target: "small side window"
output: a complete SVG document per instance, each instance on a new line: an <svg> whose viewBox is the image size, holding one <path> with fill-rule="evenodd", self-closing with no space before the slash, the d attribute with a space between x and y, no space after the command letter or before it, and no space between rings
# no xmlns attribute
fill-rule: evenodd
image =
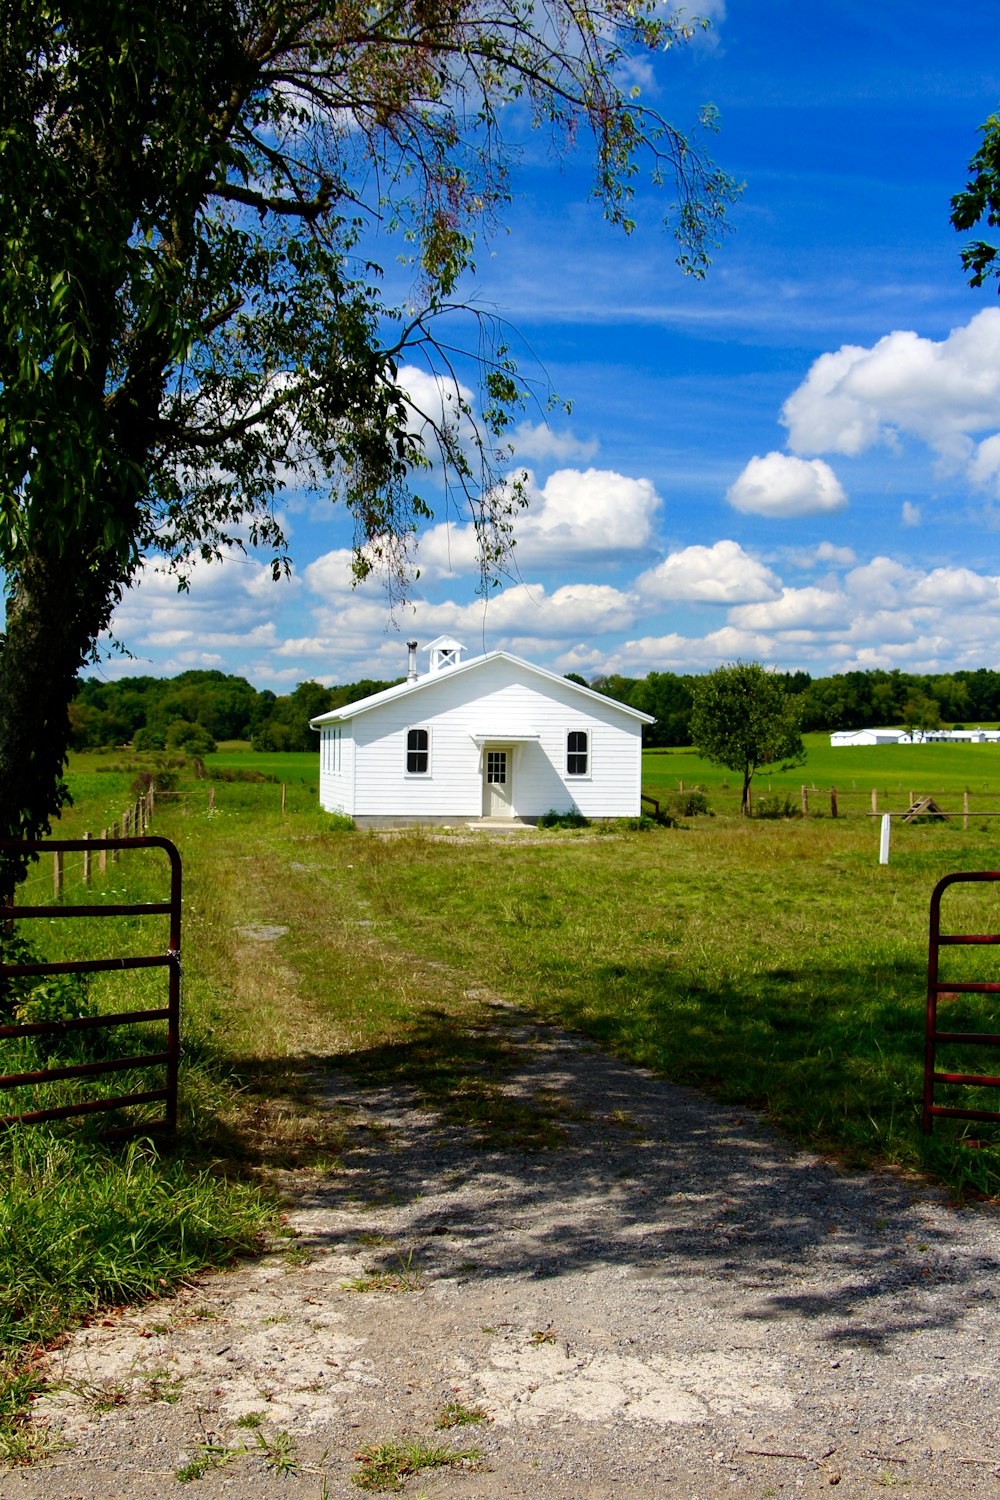
<svg viewBox="0 0 1000 1500"><path fill-rule="evenodd" d="M407 730L407 747L406 766L407 774L416 775L426 775L429 771L429 730L421 728Z"/></svg>
<svg viewBox="0 0 1000 1500"><path fill-rule="evenodd" d="M588 772L589 748L587 731L570 731L567 735L567 774L571 776L586 776Z"/></svg>

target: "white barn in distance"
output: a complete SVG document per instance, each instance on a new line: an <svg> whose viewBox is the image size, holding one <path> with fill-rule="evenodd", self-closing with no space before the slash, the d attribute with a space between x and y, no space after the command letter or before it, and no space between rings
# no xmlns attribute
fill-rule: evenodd
<svg viewBox="0 0 1000 1500"><path fill-rule="evenodd" d="M901 728L871 728L852 731L835 731L830 734L831 748L883 745L901 745L943 743L995 743L1000 741L1000 730L978 728L971 730L916 730L912 735Z"/></svg>
<svg viewBox="0 0 1000 1500"><path fill-rule="evenodd" d="M566 813L575 809L592 818L639 816L641 805L641 730L654 718L499 649L463 661L464 646L446 635L428 644L429 668L420 675L416 665L417 642L409 642L408 680L311 721L320 734L320 802L325 810L351 816L360 827L447 824L485 819L532 822L550 810Z"/></svg>

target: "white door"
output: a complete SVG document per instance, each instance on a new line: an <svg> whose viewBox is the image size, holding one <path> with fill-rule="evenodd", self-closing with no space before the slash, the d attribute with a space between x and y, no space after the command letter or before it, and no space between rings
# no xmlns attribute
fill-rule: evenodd
<svg viewBox="0 0 1000 1500"><path fill-rule="evenodd" d="M512 753L510 747L493 747L484 750L483 817L512 818Z"/></svg>

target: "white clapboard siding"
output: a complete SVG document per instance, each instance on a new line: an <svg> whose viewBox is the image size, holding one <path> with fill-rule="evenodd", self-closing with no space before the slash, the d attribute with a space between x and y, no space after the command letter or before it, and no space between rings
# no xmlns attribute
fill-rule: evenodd
<svg viewBox="0 0 1000 1500"><path fill-rule="evenodd" d="M351 722L346 722L342 725L327 727L321 730L320 756L320 802L324 809L349 815L354 814L354 743ZM336 752L335 737L339 730L339 756Z"/></svg>
<svg viewBox="0 0 1000 1500"><path fill-rule="evenodd" d="M635 816L640 811L642 718L614 703L499 652L468 664L467 670L443 670L420 678L411 691L395 691L343 724L339 774L330 769L330 749L321 747L321 800L324 807L362 818L415 819L479 818L483 809L483 749L476 737L498 747L511 735L512 816L534 818L551 809L567 811L574 807L591 817ZM430 773L409 776L406 770L407 731L425 727L430 735ZM577 729L588 733L588 772L582 777L567 775L567 734Z"/></svg>

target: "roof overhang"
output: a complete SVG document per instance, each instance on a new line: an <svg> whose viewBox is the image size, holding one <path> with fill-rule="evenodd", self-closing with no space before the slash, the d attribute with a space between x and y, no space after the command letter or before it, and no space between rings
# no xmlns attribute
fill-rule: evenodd
<svg viewBox="0 0 1000 1500"><path fill-rule="evenodd" d="M540 742L540 734L536 732L510 732L501 730L496 732L477 732L471 736L476 745L480 748L487 744L514 744Z"/></svg>

